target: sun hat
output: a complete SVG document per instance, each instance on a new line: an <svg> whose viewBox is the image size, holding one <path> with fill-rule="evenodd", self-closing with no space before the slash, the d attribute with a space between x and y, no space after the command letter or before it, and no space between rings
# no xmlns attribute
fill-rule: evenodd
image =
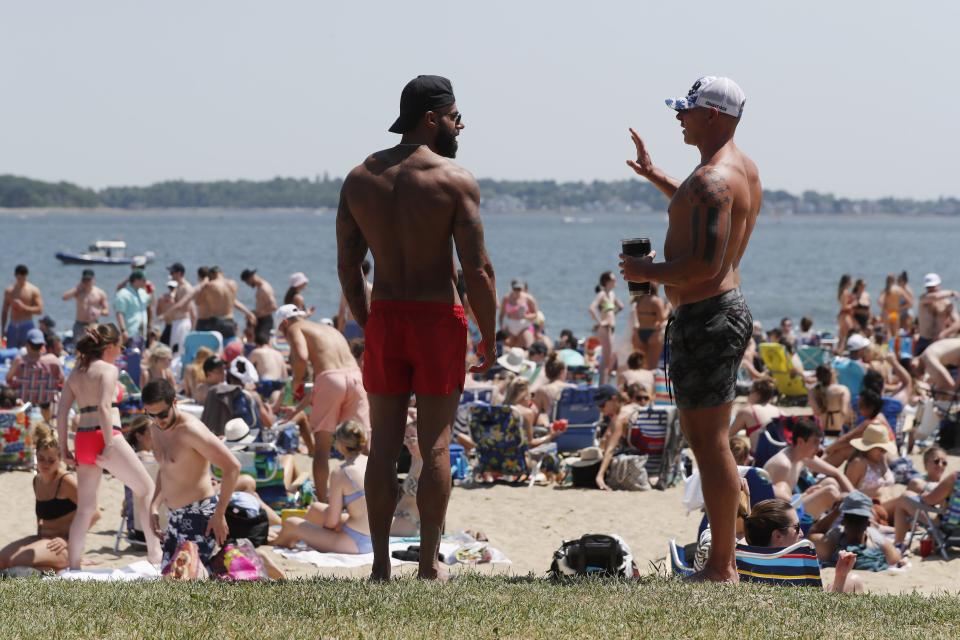
<svg viewBox="0 0 960 640"><path fill-rule="evenodd" d="M849 493L841 502L840 511L842 515L852 515L866 517L870 518L873 514L873 503L871 499L861 492L856 490Z"/></svg>
<svg viewBox="0 0 960 640"><path fill-rule="evenodd" d="M598 447L588 447L580 450L577 456L567 458L567 462L570 466L577 467L582 467L595 465L603 459L603 451Z"/></svg>
<svg viewBox="0 0 960 640"><path fill-rule="evenodd" d="M225 423L224 428L225 443L230 450L239 450L245 448L247 444L251 443L256 439L258 430L253 429L241 418L233 418Z"/></svg>
<svg viewBox="0 0 960 640"><path fill-rule="evenodd" d="M897 453L896 445L889 440L889 430L884 424L876 423L871 423L866 428L863 433L862 437L851 440L849 444L859 451L865 452L875 448L882 448L890 454L895 456Z"/></svg>
<svg viewBox="0 0 960 640"><path fill-rule="evenodd" d="M450 80L442 76L430 75L419 75L406 84L401 94L400 107L400 115L388 130L393 133L403 134L415 128L417 122L424 113L455 103L455 98Z"/></svg>
<svg viewBox="0 0 960 640"><path fill-rule="evenodd" d="M939 275L935 273L929 273L924 276L924 286L927 288L935 287L940 285L942 281Z"/></svg>
<svg viewBox="0 0 960 640"><path fill-rule="evenodd" d="M46 342L43 332L40 330L35 328L29 330L26 337L29 344L36 346L43 346Z"/></svg>
<svg viewBox="0 0 960 640"><path fill-rule="evenodd" d="M243 356L239 356L231 360L229 370L230 375L238 379L243 385L256 384L259 380L259 376L255 367L248 359Z"/></svg>
<svg viewBox="0 0 960 640"><path fill-rule="evenodd" d="M731 79L726 77L704 76L696 81L685 97L665 100L666 105L672 109L679 111L699 107L709 107L714 108L724 114L739 118L742 114L746 99L742 89Z"/></svg>
<svg viewBox="0 0 960 640"><path fill-rule="evenodd" d="M292 273L289 279L289 286L294 287L300 286L309 282L309 280L305 274L301 272Z"/></svg>
<svg viewBox="0 0 960 640"><path fill-rule="evenodd" d="M274 313L274 321L276 326L279 326L282 322L291 318L302 317L306 315L304 311L294 304L286 304L279 307Z"/></svg>
<svg viewBox="0 0 960 640"><path fill-rule="evenodd" d="M525 369L535 365L526 358L526 353L523 348L514 347L505 350L504 354L497 360L498 364L503 368L514 373L518 374Z"/></svg>
<svg viewBox="0 0 960 640"><path fill-rule="evenodd" d="M861 350L870 346L870 340L863 335L854 333L856 334L851 334L847 340L846 349L850 353Z"/></svg>

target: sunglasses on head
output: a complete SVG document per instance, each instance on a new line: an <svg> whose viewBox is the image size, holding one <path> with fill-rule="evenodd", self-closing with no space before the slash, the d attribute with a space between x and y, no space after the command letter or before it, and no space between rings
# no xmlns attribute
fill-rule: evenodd
<svg viewBox="0 0 960 640"><path fill-rule="evenodd" d="M161 420L167 419L173 407L171 405L164 410L160 412L156 413L145 412L148 417Z"/></svg>

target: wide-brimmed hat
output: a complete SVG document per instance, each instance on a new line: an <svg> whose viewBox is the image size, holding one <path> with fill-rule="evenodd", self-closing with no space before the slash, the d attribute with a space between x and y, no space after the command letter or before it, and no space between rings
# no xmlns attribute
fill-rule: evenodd
<svg viewBox="0 0 960 640"><path fill-rule="evenodd" d="M256 439L258 430L252 428L241 418L235 418L228 421L224 426L225 443L230 450L237 450L245 448L247 444L251 443Z"/></svg>
<svg viewBox="0 0 960 640"><path fill-rule="evenodd" d="M505 350L503 355L497 361L501 367L511 372L519 374L526 368L532 367L535 365L526 358L526 353L522 348L514 347Z"/></svg>
<svg viewBox="0 0 960 640"><path fill-rule="evenodd" d="M603 457L603 451L598 447L587 447L579 451L576 457L567 458L567 462L570 466L577 467L583 467L595 465L602 461Z"/></svg>
<svg viewBox="0 0 960 640"><path fill-rule="evenodd" d="M878 423L871 423L865 429L862 437L854 439L850 441L851 446L860 451L865 452L875 448L881 448L893 455L897 455L897 450L895 445L889 438L889 430L885 425Z"/></svg>
<svg viewBox="0 0 960 640"><path fill-rule="evenodd" d="M840 508L841 515L852 515L870 518L873 514L873 503L871 499L860 491L853 491L843 498Z"/></svg>

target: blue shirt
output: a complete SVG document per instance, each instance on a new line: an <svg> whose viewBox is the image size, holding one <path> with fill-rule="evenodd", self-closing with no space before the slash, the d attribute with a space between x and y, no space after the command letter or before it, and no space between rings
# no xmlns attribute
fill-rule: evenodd
<svg viewBox="0 0 960 640"><path fill-rule="evenodd" d="M145 289L136 289L128 285L116 293L114 304L116 311L123 315L127 336L145 336L148 321L147 310L149 306L150 296Z"/></svg>

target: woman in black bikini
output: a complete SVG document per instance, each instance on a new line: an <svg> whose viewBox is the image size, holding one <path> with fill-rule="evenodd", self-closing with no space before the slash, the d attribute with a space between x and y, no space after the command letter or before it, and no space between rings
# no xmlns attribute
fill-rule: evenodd
<svg viewBox="0 0 960 640"><path fill-rule="evenodd" d="M664 329L669 314L667 305L659 296L659 286L655 283L651 283L651 295L638 297L636 301L635 312L637 331L637 341L636 348L644 353L644 369L653 370L657 368L663 350L664 338Z"/></svg>
<svg viewBox="0 0 960 640"><path fill-rule="evenodd" d="M34 431L38 473L33 480L33 488L36 498L37 534L18 539L0 549L0 571L15 567L28 567L40 570L61 570L68 567L67 540L76 509L77 483L75 474L68 472L62 461L57 438L45 424L41 423Z"/></svg>
<svg viewBox="0 0 960 640"><path fill-rule="evenodd" d="M852 294L855 299L855 305L853 311L853 317L859 326L861 330L866 330L870 323L871 315L871 308L870 297L866 290L866 282L862 279L858 279L854 284Z"/></svg>

